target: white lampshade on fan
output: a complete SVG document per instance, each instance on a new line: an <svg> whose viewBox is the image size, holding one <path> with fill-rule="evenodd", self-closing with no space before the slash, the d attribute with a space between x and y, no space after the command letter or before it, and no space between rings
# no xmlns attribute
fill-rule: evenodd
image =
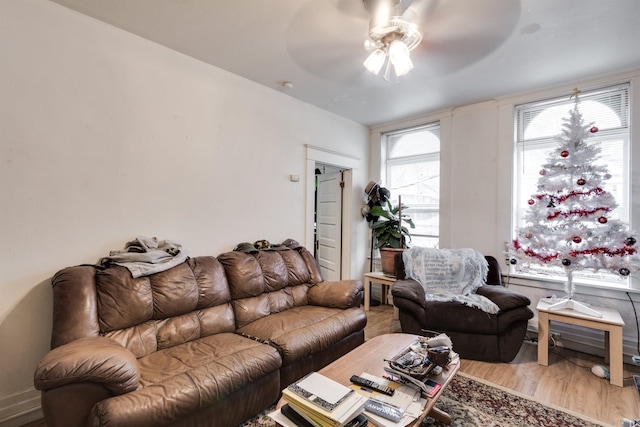
<svg viewBox="0 0 640 427"><path fill-rule="evenodd" d="M393 64L395 72L397 76L401 76L407 73L413 69L413 64L410 58L410 52L407 46L403 41L399 40L394 40L389 47L389 61Z"/></svg>
<svg viewBox="0 0 640 427"><path fill-rule="evenodd" d="M377 75L380 71L385 62L386 58L386 53L380 49L375 49L368 57L364 63L365 68L375 75Z"/></svg>

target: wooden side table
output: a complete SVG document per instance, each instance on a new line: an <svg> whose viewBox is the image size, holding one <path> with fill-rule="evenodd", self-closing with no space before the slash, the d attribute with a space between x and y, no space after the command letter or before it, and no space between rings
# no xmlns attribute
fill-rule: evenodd
<svg viewBox="0 0 640 427"><path fill-rule="evenodd" d="M365 273L363 282L364 286L364 310L369 312L370 308L371 288L371 282L379 283L383 286L383 290L381 298L383 302L386 302L386 287L391 288L397 279L394 277L387 276L380 272L371 272L369 273ZM398 308L394 306L393 313L393 319L397 320L399 317Z"/></svg>
<svg viewBox="0 0 640 427"><path fill-rule="evenodd" d="M571 309L549 310L550 303L540 300L536 308L538 312L538 364L548 366L548 349L550 329L549 330L550 321L560 322L605 331L605 337L604 347L605 353L605 362L610 364L610 383L623 388L623 353L622 332L624 323L618 311L614 309L598 307L590 307L603 315L599 318L595 317Z"/></svg>

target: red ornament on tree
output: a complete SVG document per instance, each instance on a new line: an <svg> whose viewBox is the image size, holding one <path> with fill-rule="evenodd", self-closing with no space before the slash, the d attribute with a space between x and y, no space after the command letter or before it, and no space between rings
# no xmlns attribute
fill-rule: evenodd
<svg viewBox="0 0 640 427"><path fill-rule="evenodd" d="M536 202L532 199L529 199L527 203L530 205L532 205Z"/></svg>
<svg viewBox="0 0 640 427"><path fill-rule="evenodd" d="M598 218L598 222L602 224L604 224L608 222L608 219L606 217L602 216Z"/></svg>
<svg viewBox="0 0 640 427"><path fill-rule="evenodd" d="M565 158L569 156L569 152L566 150L565 150L560 153L561 157Z"/></svg>
<svg viewBox="0 0 640 427"><path fill-rule="evenodd" d="M586 184L586 180L583 178L581 178L577 180L577 184L581 186Z"/></svg>
<svg viewBox="0 0 640 427"><path fill-rule="evenodd" d="M572 240L573 240L573 242L577 244L581 243L582 240L580 236L574 236Z"/></svg>
<svg viewBox="0 0 640 427"><path fill-rule="evenodd" d="M590 128L590 132L593 133L595 133L599 131L599 129L595 126L594 126Z"/></svg>
<svg viewBox="0 0 640 427"><path fill-rule="evenodd" d="M543 176L546 175L546 171L545 169L541 169L539 173L539 174Z"/></svg>

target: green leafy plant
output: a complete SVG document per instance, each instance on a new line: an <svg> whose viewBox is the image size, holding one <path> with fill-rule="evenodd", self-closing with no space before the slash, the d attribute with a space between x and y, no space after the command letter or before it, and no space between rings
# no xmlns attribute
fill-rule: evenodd
<svg viewBox="0 0 640 427"><path fill-rule="evenodd" d="M371 228L376 240L375 246L377 249L384 248L408 248L408 244L411 240L410 230L404 224L408 224L411 229L415 228L412 218L402 212L409 208L404 205L393 206L387 199L386 206L373 206L370 211L371 215L378 219L371 223Z"/></svg>

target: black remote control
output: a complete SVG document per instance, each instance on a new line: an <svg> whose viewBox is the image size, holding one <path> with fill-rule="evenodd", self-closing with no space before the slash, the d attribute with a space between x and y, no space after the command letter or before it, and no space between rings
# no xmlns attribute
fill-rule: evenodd
<svg viewBox="0 0 640 427"><path fill-rule="evenodd" d="M377 391L386 395L392 396L395 391L393 388L386 386L380 384L362 377L355 375L353 375L350 379L351 382L358 385L366 387L373 390Z"/></svg>

